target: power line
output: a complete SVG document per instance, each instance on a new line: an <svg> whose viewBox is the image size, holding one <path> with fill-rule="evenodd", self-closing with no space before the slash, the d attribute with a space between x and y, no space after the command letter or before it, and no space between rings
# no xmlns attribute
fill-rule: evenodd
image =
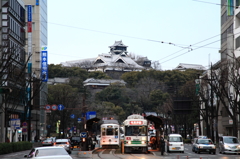
<svg viewBox="0 0 240 159"><path fill-rule="evenodd" d="M201 41L191 45L190 44L188 48L192 51L193 50L192 47L193 46L201 43L216 37L220 35L221 34L216 35L214 36ZM182 51L186 49L182 49L169 55L158 60L162 60L173 55ZM197 47L196 45L195 47ZM200 47L201 47L201 46L200 45Z"/></svg>
<svg viewBox="0 0 240 159"><path fill-rule="evenodd" d="M156 42L159 43L172 45L178 47L183 48L183 50L185 49L189 49L189 46L185 44L178 44L170 42L168 42L157 40L143 38L130 36L129 35L125 35L114 33L107 32L96 30L84 28L72 26L61 24L55 23L44 21L45 22L50 24L62 26L72 28L83 30L95 32L100 33L106 34L113 35L121 36L135 39L143 40L152 42ZM39 21L40 22L39 20L35 20L35 21Z"/></svg>
<svg viewBox="0 0 240 159"><path fill-rule="evenodd" d="M161 64L176 58L190 52L191 51L197 50L198 49L206 46L212 44L216 42L219 42L221 40L223 39L220 39L220 40L214 41L210 43L204 45L196 48L195 49L191 49L190 51L186 52L183 53L179 55L165 61L159 63L161 63ZM233 36L231 35L229 36L225 38L222 38L224 39L228 38L228 37ZM240 34L240 32L238 32L238 33L232 35L234 35Z"/></svg>

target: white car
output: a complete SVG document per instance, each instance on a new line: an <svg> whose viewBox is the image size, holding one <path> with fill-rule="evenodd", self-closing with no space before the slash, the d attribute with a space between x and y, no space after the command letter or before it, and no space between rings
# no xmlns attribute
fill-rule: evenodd
<svg viewBox="0 0 240 159"><path fill-rule="evenodd" d="M63 147L58 147L47 146L43 147L37 147L32 149L28 155L24 155L24 158L28 158L41 159L45 158L50 159L72 159L72 158Z"/></svg>
<svg viewBox="0 0 240 159"><path fill-rule="evenodd" d="M63 147L70 155L71 153L71 147L70 140L68 139L56 139L56 143L55 141L54 146L56 146Z"/></svg>

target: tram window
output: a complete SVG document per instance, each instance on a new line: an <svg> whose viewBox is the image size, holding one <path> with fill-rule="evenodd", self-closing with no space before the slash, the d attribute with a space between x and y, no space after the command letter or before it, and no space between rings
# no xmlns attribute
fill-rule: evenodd
<svg viewBox="0 0 240 159"><path fill-rule="evenodd" d="M115 129L109 128L107 130L107 135L113 135L113 130Z"/></svg>
<svg viewBox="0 0 240 159"><path fill-rule="evenodd" d="M102 136L105 136L106 134L105 128L102 128Z"/></svg>
<svg viewBox="0 0 240 159"><path fill-rule="evenodd" d="M132 127L128 127L130 126L126 127L125 128L125 134L126 136L130 136L132 133Z"/></svg>
<svg viewBox="0 0 240 159"><path fill-rule="evenodd" d="M118 128L115 128L115 135L118 135Z"/></svg>

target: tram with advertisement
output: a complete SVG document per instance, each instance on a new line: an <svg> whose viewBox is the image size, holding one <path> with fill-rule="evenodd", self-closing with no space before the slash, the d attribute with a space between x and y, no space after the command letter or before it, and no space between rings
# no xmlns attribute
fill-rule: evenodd
<svg viewBox="0 0 240 159"><path fill-rule="evenodd" d="M101 135L100 144L102 148L107 148L105 149L112 148L119 148L120 142L120 126L117 120L103 120L103 124L101 124Z"/></svg>
<svg viewBox="0 0 240 159"><path fill-rule="evenodd" d="M140 152L144 153L148 152L148 121L142 116L137 114L133 114L133 115L128 116L126 120L123 122L124 126L124 152L129 153L136 152Z"/></svg>

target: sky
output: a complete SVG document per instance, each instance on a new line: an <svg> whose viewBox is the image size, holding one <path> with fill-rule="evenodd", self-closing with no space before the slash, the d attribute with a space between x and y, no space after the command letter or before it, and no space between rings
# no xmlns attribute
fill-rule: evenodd
<svg viewBox="0 0 240 159"><path fill-rule="evenodd" d="M176 68L180 63L195 64L200 64L207 68L212 64L220 60L220 37L221 33L220 28L220 0L204 0L200 1L194 0L73 0L69 1L61 0L48 0L48 64L59 64L63 62L91 58L95 58L100 54L110 52L109 46L113 45L115 41L121 41L128 46L127 51L133 55L146 57L152 61L158 61L161 65L161 70L170 70Z"/></svg>

